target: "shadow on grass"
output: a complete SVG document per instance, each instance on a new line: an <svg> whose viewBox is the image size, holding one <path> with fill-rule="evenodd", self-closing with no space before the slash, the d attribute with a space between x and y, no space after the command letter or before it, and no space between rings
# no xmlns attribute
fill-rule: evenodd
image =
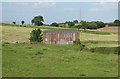
<svg viewBox="0 0 120 79"><path fill-rule="evenodd" d="M93 53L97 53L108 54L112 53L113 54L119 54L120 56L120 51L119 47L94 47L96 48L92 48L89 50Z"/></svg>

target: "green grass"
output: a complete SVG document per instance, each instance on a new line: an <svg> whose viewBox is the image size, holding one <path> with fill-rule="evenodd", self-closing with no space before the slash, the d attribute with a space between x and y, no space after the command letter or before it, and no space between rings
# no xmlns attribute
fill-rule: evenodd
<svg viewBox="0 0 120 79"><path fill-rule="evenodd" d="M20 25L8 24L2 24L2 26L7 27L7 26L11 27L9 26L14 27L19 27L32 28L36 28L45 29L58 30L62 29L63 30L72 30L74 28L69 28L57 27L50 26L46 26L42 25L44 26L39 26L27 25ZM76 30L75 27L74 29ZM1 26L1 25L0 24L0 26Z"/></svg>
<svg viewBox="0 0 120 79"><path fill-rule="evenodd" d="M36 28L30 28L20 27L6 26L8 27L3 26L2 29L2 41L5 42L3 41L13 42L11 41L15 42L13 41L23 42L27 42L30 40L28 40L30 36L30 32L34 29Z"/></svg>
<svg viewBox="0 0 120 79"><path fill-rule="evenodd" d="M109 54L94 53L89 51L84 50L80 51L79 50L78 46L68 45L48 45L32 44L34 45L26 44L3 44L3 77L18 77L20 76L24 77L26 76L31 77L29 76L36 77L55 77L53 76L62 77L72 76L75 77L79 77L83 74L88 77L104 77L113 76L117 76L117 68L118 62L117 64L118 58L117 60L117 55L112 53L114 51L109 51Z"/></svg>
<svg viewBox="0 0 120 79"><path fill-rule="evenodd" d="M52 29L61 30L59 29L65 30L69 28L61 28L51 27L45 26L41 26L37 27L39 26L35 26L29 27L31 26L27 27L22 27L24 26L20 27L19 25L15 26L14 24L14 26L8 25L2 25L4 26L0 26L2 30L1 29L0 32L2 31L2 41L4 42L8 41L6 42L17 42L15 41L22 42L29 42L30 32L34 29L40 28L42 30L46 30L51 29L54 30Z"/></svg>
<svg viewBox="0 0 120 79"><path fill-rule="evenodd" d="M0 25L0 29L2 27L2 31L1 29L0 32L2 32L2 42L3 40L2 49L3 64L2 75L4 77L21 77L19 76L26 77L56 77L54 76L61 77L66 77L70 76L75 77L79 77L83 76L90 77L113 77L118 76L118 54L117 56L118 50L118 36L116 31L113 32L109 31L95 31L87 30L87 32L81 31L80 34L80 39L82 43L85 46L82 51L78 46L68 45L53 45L33 44L29 44L29 40L28 40L30 33L33 29L38 28L38 27L32 26L26 27L22 26L22 27L14 25L5 25L1 26ZM58 28L50 27L46 26L48 27L39 27L43 30L52 29L57 29L55 30L63 29L64 31L64 28ZM18 43L12 43L15 42L18 41Z"/></svg>
<svg viewBox="0 0 120 79"><path fill-rule="evenodd" d="M28 38L30 37L30 33L33 29L37 29L36 28L32 28L28 27L30 28L23 27L19 27L15 26L16 27L11 26L0 26L1 27L2 27L2 30L1 29L0 32L2 31L2 40L4 42L8 41L9 42L13 41L24 42L29 42ZM113 33L111 34L101 35L96 33L96 31L93 35L93 32L91 35L91 31L86 32L82 31L81 33L80 31L80 37L81 41L118 41L118 35ZM41 29L44 30L48 30L46 29ZM103 32L104 33L102 30L101 33ZM57 29L59 29L58 27ZM108 31L107 33L109 33Z"/></svg>
<svg viewBox="0 0 120 79"><path fill-rule="evenodd" d="M81 41L118 41L118 35L117 34L103 35L96 34L84 33L80 33L80 37Z"/></svg>
<svg viewBox="0 0 120 79"><path fill-rule="evenodd" d="M2 43L0 41L0 78L2 78Z"/></svg>
<svg viewBox="0 0 120 79"><path fill-rule="evenodd" d="M98 30L88 30L84 31L82 30L81 32L92 34L103 35L110 35L112 33L107 31L102 31L102 32Z"/></svg>

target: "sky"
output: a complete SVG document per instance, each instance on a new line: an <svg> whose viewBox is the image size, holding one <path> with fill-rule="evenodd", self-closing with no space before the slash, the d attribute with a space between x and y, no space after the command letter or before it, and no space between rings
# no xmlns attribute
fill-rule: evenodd
<svg viewBox="0 0 120 79"><path fill-rule="evenodd" d="M118 19L118 2L51 2L53 1L49 2L45 1L47 2L4 2L0 3L0 5L2 5L2 10L0 8L0 11L2 11L2 19L2 23L12 23L14 20L17 24L21 24L21 21L24 20L26 24L31 24L31 20L36 16L40 15L43 16L44 20L44 24L50 24L54 22L61 23L61 22L77 20L94 21L112 22L113 21L116 19Z"/></svg>

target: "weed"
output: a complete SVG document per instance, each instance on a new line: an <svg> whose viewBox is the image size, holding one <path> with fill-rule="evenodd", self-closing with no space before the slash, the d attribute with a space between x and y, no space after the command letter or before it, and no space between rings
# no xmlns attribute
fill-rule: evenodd
<svg viewBox="0 0 120 79"><path fill-rule="evenodd" d="M39 52L41 51L38 52L34 55L38 55L43 54L43 52Z"/></svg>
<svg viewBox="0 0 120 79"><path fill-rule="evenodd" d="M87 75L84 74L80 74L81 77L85 77Z"/></svg>

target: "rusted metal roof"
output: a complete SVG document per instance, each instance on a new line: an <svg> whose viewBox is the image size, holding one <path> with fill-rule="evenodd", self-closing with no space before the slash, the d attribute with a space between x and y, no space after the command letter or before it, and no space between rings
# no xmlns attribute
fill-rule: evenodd
<svg viewBox="0 0 120 79"><path fill-rule="evenodd" d="M44 30L43 33L81 33L79 31L75 30Z"/></svg>

